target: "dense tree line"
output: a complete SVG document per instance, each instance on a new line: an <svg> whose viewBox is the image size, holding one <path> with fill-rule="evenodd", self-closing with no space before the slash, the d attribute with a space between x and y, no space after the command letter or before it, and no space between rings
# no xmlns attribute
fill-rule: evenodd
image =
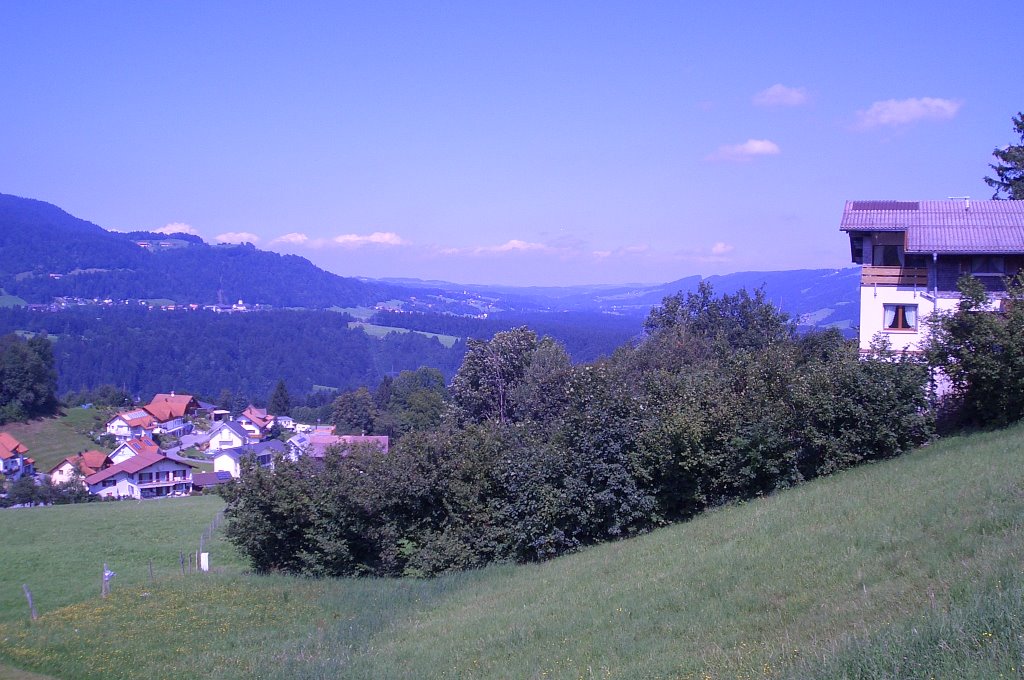
<svg viewBox="0 0 1024 680"><path fill-rule="evenodd" d="M570 355L576 362L591 361L610 354L618 347L636 337L640 331L640 316L617 316L598 312L514 313L507 312L490 315L486 318L435 313L379 311L372 316L371 322L382 325L463 337L488 338L499 332L522 326L528 326L540 335L553 337L563 344Z"/></svg>
<svg viewBox="0 0 1024 680"><path fill-rule="evenodd" d="M371 338L360 330L348 328L349 316L330 312L280 310L247 314L225 315L201 311L162 312L134 306L106 308L86 307L55 313L32 312L21 308L0 309L0 333L21 329L52 337L60 394L95 390L102 385L114 385L137 398L147 399L154 393L174 390L196 394L214 402L224 388L240 400L264 403L280 379L296 395L306 394L316 385L342 390L377 384L386 376L431 365L450 377L457 368L465 345L459 344L449 350L435 339L415 333L390 334L383 339Z"/></svg>
<svg viewBox="0 0 1024 680"><path fill-rule="evenodd" d="M49 342L41 337L33 337L27 341L15 334L0 336L0 424L54 414L59 404L56 397L57 377L54 367L54 356Z"/></svg>
<svg viewBox="0 0 1024 680"><path fill-rule="evenodd" d="M865 461L897 455L929 438L932 425L925 391L926 367L908 358L880 356L860 361L857 350L834 331L797 335L791 322L758 293L717 296L704 284L696 293L672 296L647 319L645 337L596 362L574 365L562 344L523 328L500 332L488 341L470 341L439 423L409 429L386 457L371 449L329 454L325 460L280 461L274 473L249 465L238 482L226 488L228 534L259 571L281 570L316 575L427 575L500 561L534 561L560 555L593 543L634 535L722 504L767 493ZM375 396L368 391L358 399L368 405Z"/></svg>

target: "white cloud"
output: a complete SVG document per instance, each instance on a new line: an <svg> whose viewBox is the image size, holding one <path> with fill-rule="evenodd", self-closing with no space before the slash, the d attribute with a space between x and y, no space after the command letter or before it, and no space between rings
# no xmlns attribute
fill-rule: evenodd
<svg viewBox="0 0 1024 680"><path fill-rule="evenodd" d="M215 239L218 243L229 243L234 244L247 243L257 243L260 239L260 237L252 233L246 232L228 232L216 236Z"/></svg>
<svg viewBox="0 0 1024 680"><path fill-rule="evenodd" d="M729 253L734 250L734 246L721 241L714 244L711 249L711 253L714 255L724 255Z"/></svg>
<svg viewBox="0 0 1024 680"><path fill-rule="evenodd" d="M757 156L778 155L782 151L776 143L766 139L762 140L751 139L741 144L720 146L714 153L708 155L707 160L734 161L748 161Z"/></svg>
<svg viewBox="0 0 1024 680"><path fill-rule="evenodd" d="M296 245L302 245L308 242L309 238L305 233L292 232L273 239L270 243L275 244L282 243Z"/></svg>
<svg viewBox="0 0 1024 680"><path fill-rule="evenodd" d="M185 223L173 222L153 231L154 233L165 234L182 233L199 236L199 232L190 225Z"/></svg>
<svg viewBox="0 0 1024 680"><path fill-rule="evenodd" d="M489 246L478 246L463 248L444 248L439 251L444 255L471 255L476 256L497 254L535 252L548 253L553 253L563 249L555 248L541 243L529 242L517 239L512 239L502 244Z"/></svg>
<svg viewBox="0 0 1024 680"><path fill-rule="evenodd" d="M857 128L864 129L885 126L900 126L924 120L947 120L953 118L962 106L964 102L946 99L925 97L900 100L889 100L874 102L869 109L857 112Z"/></svg>
<svg viewBox="0 0 1024 680"><path fill-rule="evenodd" d="M350 248L357 248L370 245L398 246L407 244L407 242L394 232L374 232L366 235L350 234L339 235L333 239L334 243L343 247Z"/></svg>
<svg viewBox="0 0 1024 680"><path fill-rule="evenodd" d="M799 106L807 102L809 98L805 89L800 87L794 88L788 87L781 84L776 84L756 94L753 98L753 103L758 106L769 107L792 107Z"/></svg>

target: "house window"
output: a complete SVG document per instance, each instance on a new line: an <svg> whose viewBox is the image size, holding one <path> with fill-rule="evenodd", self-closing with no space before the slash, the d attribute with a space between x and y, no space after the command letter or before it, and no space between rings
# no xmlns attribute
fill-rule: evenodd
<svg viewBox="0 0 1024 680"><path fill-rule="evenodd" d="M141 472L138 476L139 483L147 483L152 482L153 478L153 474L150 472Z"/></svg>
<svg viewBox="0 0 1024 680"><path fill-rule="evenodd" d="M1001 276L1006 273L1005 260L1003 256L989 255L984 255L980 256L973 256L971 259L971 273L977 276Z"/></svg>
<svg viewBox="0 0 1024 680"><path fill-rule="evenodd" d="M102 481L101 488L107 488L115 486L117 482L113 479L107 479Z"/></svg>
<svg viewBox="0 0 1024 680"><path fill-rule="evenodd" d="M886 304L884 307L884 329L888 331L917 331L917 305L894 305Z"/></svg>
<svg viewBox="0 0 1024 680"><path fill-rule="evenodd" d="M875 245L873 249L873 264L881 266L903 266L904 250L903 246L895 245Z"/></svg>

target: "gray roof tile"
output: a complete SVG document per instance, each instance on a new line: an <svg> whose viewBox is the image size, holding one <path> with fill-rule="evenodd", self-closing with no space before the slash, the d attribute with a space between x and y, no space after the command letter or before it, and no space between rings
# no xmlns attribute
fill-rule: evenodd
<svg viewBox="0 0 1024 680"><path fill-rule="evenodd" d="M1024 201L997 200L979 201L956 199L941 201L902 202L892 201L847 201L840 228L844 231L906 231L906 252L931 253L1024 253Z"/></svg>

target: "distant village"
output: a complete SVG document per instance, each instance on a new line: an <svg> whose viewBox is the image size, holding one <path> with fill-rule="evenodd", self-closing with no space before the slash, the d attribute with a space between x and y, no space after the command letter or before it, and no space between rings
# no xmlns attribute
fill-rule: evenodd
<svg viewBox="0 0 1024 680"><path fill-rule="evenodd" d="M272 469L277 458L293 460L306 456L322 460L330 447L336 447L344 457L355 446L371 446L384 453L388 453L388 436L336 435L333 426L301 424L286 416L277 416L252 405L236 416L211 404L200 402L193 395L171 393L157 395L145 406L117 413L105 423L105 432L117 442L112 451L88 450L69 455L46 472L37 470L28 448L9 433L0 433L0 460L4 477L13 482L31 475L38 483L81 484L91 495L106 499L140 499L186 496L240 477L242 459L248 456L262 467ZM175 446L164 448L157 444L158 434L176 442ZM196 458L179 455L185 450L193 451ZM198 471L211 463L212 471ZM285 439L277 433L295 433Z"/></svg>

